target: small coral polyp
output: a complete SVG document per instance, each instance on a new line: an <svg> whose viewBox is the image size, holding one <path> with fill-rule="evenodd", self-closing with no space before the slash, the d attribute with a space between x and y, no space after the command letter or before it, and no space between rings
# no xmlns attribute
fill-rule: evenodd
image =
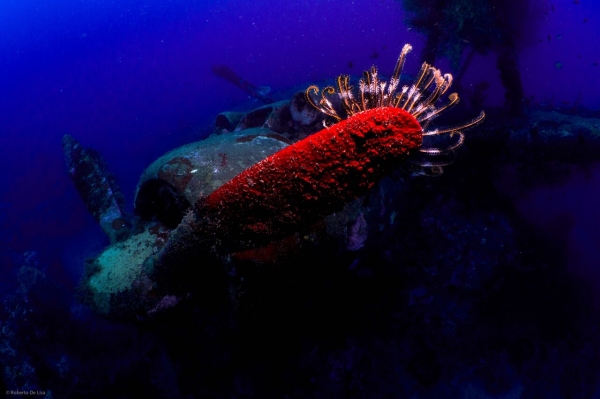
<svg viewBox="0 0 600 399"><path fill-rule="evenodd" d="M464 140L463 131L480 123L485 117L484 111L474 119L461 125L447 128L426 130L431 122L442 113L459 103L458 93L449 94L446 103L437 104L450 87L453 79L451 74L442 74L440 70L424 62L416 79L411 85L405 85L399 90L401 75L407 55L412 49L411 44L405 44L400 54L390 79L386 81L380 78L376 66L372 66L370 71L364 71L357 93L350 84L348 75L340 75L337 79L337 93L335 87L329 85L323 89L319 99L315 102L315 95L318 99L319 89L316 85L310 85L306 91L306 98L309 104L327 116L325 127L371 109L380 108L398 108L411 114L422 127L422 137L447 135L451 137L458 136L456 142L442 148L419 147L417 151L430 157L438 157L437 161L432 159L413 161L419 168L418 174L438 174L451 162L447 160L454 155L454 151L461 146Z"/></svg>

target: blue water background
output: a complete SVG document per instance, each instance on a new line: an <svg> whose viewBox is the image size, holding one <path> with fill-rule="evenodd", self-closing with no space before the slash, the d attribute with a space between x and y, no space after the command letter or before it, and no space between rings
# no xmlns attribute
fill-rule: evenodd
<svg viewBox="0 0 600 399"><path fill-rule="evenodd" d="M0 4L0 270L4 289L17 283L10 279L15 267L15 255L35 249L48 266L50 276L72 287L82 274L82 258L102 249L107 243L69 180L61 151L61 135L68 133L103 155L131 205L137 179L147 165L170 148L201 138L217 112L232 109L249 100L247 94L211 73L212 64L226 64L251 83L272 87L272 93L347 73L356 75L376 62L382 72L390 73L402 44L411 43L416 47L406 69L413 73L422 61L417 58L424 39L402 23L403 13L398 2L389 0L232 1L57 1L3 0ZM527 21L518 38L519 62L526 96L533 102L565 110L577 105L597 110L600 106L600 53L595 44L600 40L600 6L590 1L534 1L519 15ZM564 213L569 218L573 269L582 270L600 286L600 273L594 267L598 262L600 237L597 232L600 177L576 180L567 188L549 188L525 195L519 209L541 225ZM503 95L494 56L477 56L464 77L463 86L485 81L491 83L485 106L501 106ZM452 72L446 60L435 63L445 71Z"/></svg>

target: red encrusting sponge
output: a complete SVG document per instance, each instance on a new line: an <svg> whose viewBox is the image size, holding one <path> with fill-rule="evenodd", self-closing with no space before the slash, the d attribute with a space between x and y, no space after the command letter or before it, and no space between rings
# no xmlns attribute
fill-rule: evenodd
<svg viewBox="0 0 600 399"><path fill-rule="evenodd" d="M244 171L197 204L197 208L207 233L218 241L217 247L224 249L239 249L263 245L296 232L343 208L346 203L367 193L376 183L395 169L405 160L410 151L422 146L422 127L409 112L398 108L384 107L367 110L356 114L276 153Z"/></svg>

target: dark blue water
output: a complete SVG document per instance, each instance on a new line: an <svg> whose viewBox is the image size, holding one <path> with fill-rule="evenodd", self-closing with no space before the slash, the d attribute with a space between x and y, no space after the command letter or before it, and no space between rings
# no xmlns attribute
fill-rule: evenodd
<svg viewBox="0 0 600 399"><path fill-rule="evenodd" d="M600 398L600 344L597 334L600 299L600 166L600 154L570 149L550 155L531 135L519 151L514 143L498 145L496 136L544 125L565 136L581 134L580 150L600 136L600 5L588 0L530 0L518 6L493 2L513 33L514 57L523 86L522 115L507 128L503 84L498 67L497 45L475 53L459 83L471 116L474 90L484 82L484 101L476 103L488 111L488 128L464 154L464 163L448 181L430 189L416 189L425 215L462 226L450 231L437 255L405 257L405 253L427 251L398 227L395 244L343 262L367 268L332 290L349 299L351 290L387 293L379 299L360 294L351 304L327 302L314 321L308 314L313 305L292 304L307 331L279 329L246 355L243 349L254 345L234 327L223 328L224 313L187 324L179 318L181 337L173 327L106 322L73 298L87 258L97 256L109 243L74 188L64 162L60 138L66 133L101 153L124 193L126 208L132 212L134 189L143 170L164 152L210 135L216 114L230 110L249 111L262 103L212 72L213 65L225 65L256 86L268 86L273 100L288 100L293 92L344 73L355 77L375 63L388 77L404 42L414 45L405 70L415 75L427 37L423 30L408 23L402 2L390 0L258 1L71 1L2 0L0 6L0 286L4 307L0 317L4 385L6 390L54 392L52 397L80 397L88 390L104 397L133 397L136 392L129 384L147 384L141 393L169 397L380 397L569 398ZM490 274L457 286L474 290L458 297L436 291L438 280L412 275L397 297L385 283L387 274L371 264L433 268L453 255L481 270L489 266L501 245L510 246L515 272L496 265ZM464 334L493 337L466 353L446 350L453 341L462 349ZM586 128L585 133L569 131L563 122L551 124L547 115L532 115L536 110L564 115L564 120ZM341 313L339 331L320 331L317 324L331 311ZM499 233L485 236L473 217L492 218ZM459 74L458 67L440 52L434 65L446 72ZM474 39L466 37L458 66L466 62ZM19 272L24 264L40 271L44 277L24 277ZM485 153L506 145L507 150L487 165ZM450 1L469 21L469 1ZM276 318L279 312L270 307L260 309L259 320ZM330 274L299 277L299 281L336 279ZM527 175L534 157L539 155L541 171ZM521 305L510 301L511 288L527 310L515 315ZM374 321L364 315L382 307L386 309ZM490 166L485 182L471 176ZM389 204L410 204L406 192ZM456 25L438 27L449 36L457 29ZM460 235L471 228L477 244ZM491 203L490 191L497 190L503 198ZM492 240L491 247L478 247L479 238ZM546 315L518 331L533 315ZM230 348L227 357L208 347ZM288 336L291 348L273 342ZM417 336L428 330L445 331L439 335ZM390 294L395 302L393 311L385 307ZM181 338L189 353L174 348ZM478 290L495 294L482 300ZM250 325L250 336L263 328ZM454 254L453 242L465 252ZM207 377L214 367L216 382ZM291 316L283 318L298 329ZM431 229L425 220L419 228ZM453 302L447 309L439 302ZM372 322L372 328L357 325Z"/></svg>

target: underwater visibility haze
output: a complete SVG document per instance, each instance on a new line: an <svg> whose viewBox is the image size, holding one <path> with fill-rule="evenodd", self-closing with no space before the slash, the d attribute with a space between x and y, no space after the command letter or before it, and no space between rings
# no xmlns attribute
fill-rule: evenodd
<svg viewBox="0 0 600 399"><path fill-rule="evenodd" d="M89 398L476 398L600 398L600 65L600 5L590 0L448 0L201 1L3 0L0 4L0 383L6 397Z"/></svg>

